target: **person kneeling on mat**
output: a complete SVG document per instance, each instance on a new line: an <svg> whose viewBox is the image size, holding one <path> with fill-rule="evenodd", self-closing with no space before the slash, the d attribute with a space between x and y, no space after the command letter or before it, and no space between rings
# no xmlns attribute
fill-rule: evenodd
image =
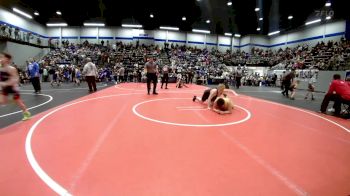
<svg viewBox="0 0 350 196"><path fill-rule="evenodd" d="M176 88L182 88L183 86L187 88L189 87L185 84L184 79L181 74L182 73L178 73L177 75L177 79Z"/></svg>
<svg viewBox="0 0 350 196"><path fill-rule="evenodd" d="M195 102L197 100L202 103L204 103L207 99L208 101L208 109L211 109L214 103L217 98L217 97L221 97L223 94L225 89L225 85L223 84L219 84L217 88L209 89L205 90L201 98L196 96L193 97L193 101Z"/></svg>

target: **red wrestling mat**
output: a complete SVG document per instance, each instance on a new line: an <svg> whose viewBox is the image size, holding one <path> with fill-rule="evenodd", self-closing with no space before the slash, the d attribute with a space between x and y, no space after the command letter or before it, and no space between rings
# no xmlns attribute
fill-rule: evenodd
<svg viewBox="0 0 350 196"><path fill-rule="evenodd" d="M173 84L168 90L159 89L159 95L146 95L146 84L122 84L98 92L50 110L34 117L30 121L17 123L0 131L0 195L97 195L173 196L252 195L350 195L350 121L317 114L313 112L240 95L230 94L236 106L233 114L222 116L205 109L205 105L192 102L193 95L201 95L205 87L192 85L187 88L175 89Z"/></svg>

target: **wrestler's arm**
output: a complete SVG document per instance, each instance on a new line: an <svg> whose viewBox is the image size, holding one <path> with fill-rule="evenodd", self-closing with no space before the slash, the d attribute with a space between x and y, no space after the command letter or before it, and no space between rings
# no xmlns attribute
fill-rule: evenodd
<svg viewBox="0 0 350 196"><path fill-rule="evenodd" d="M207 100L208 100L208 109L209 109L213 106L213 102L212 104L211 101L214 96L215 93L216 95L216 91L218 90L214 89L210 91L210 94Z"/></svg>

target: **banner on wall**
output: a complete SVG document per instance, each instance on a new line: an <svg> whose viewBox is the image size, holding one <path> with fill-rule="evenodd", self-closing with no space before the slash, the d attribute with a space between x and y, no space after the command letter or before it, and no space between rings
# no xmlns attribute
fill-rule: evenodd
<svg viewBox="0 0 350 196"><path fill-rule="evenodd" d="M350 40L350 20L346 20L346 27L345 36L346 40Z"/></svg>

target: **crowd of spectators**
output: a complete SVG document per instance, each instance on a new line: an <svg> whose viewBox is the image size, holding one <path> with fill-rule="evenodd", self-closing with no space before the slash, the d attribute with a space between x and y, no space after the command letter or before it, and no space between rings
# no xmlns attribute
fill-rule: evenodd
<svg viewBox="0 0 350 196"><path fill-rule="evenodd" d="M98 80L107 82L111 81L122 82L143 82L145 78L144 65L149 57L155 58L160 71L164 65L168 65L170 69L169 78L175 78L180 73L187 82L189 78L194 78L201 83L208 84L208 80L215 81L213 80L225 81L235 85L241 81L245 85L261 85L261 83L271 86L275 86L278 79L276 74L257 75L253 73L247 75L247 66L252 65L258 65L262 63L274 70L304 69L306 74L308 70L345 70L349 64L350 42L343 39L338 42L329 41L326 45L323 41L312 47L305 45L299 46L276 51L253 48L250 55L242 51L238 51L231 53L230 51L222 52L214 49L210 50L176 45L167 43L162 47L154 45L129 44L124 44L120 42L112 44L107 41L106 45L102 40L101 44L92 44L86 41L82 44L74 44L67 41L62 41L62 47L53 49L45 56L41 59L37 60L40 65L44 81L49 81L55 75L63 82L75 81L74 77L77 75L77 71L81 72L87 58L89 58L97 65L98 73ZM20 76L27 77L24 71ZM243 79L237 82L237 78ZM227 65L236 65L234 67Z"/></svg>
<svg viewBox="0 0 350 196"><path fill-rule="evenodd" d="M140 82L144 80L145 76L144 69L144 65L150 57L155 58L160 70L164 65L168 65L170 69L169 77L176 77L177 74L182 74L185 79L192 78L196 75L197 80L205 81L210 77L222 77L225 72L230 72L225 65L223 65L217 55L218 51L211 51L174 45L166 45L162 50L159 46L151 45L147 46L138 44L124 44L121 42L112 45L107 42L107 44L91 44L86 41L82 44L74 44L64 41L61 48L57 48L52 50L46 55L38 61L41 68L41 73L46 73L49 75L57 75L64 82L74 81L75 72L79 69L80 73L88 57L97 65L98 73L98 79L101 81L110 81L114 80L118 82ZM44 77L46 80L53 77Z"/></svg>
<svg viewBox="0 0 350 196"><path fill-rule="evenodd" d="M339 42L329 41L326 43L322 41L318 43L313 47L311 47L306 44L297 46L293 48L280 49L274 53L272 50L264 50L256 48L253 48L249 57L247 57L245 62L248 64L256 64L263 63L275 69L283 70L286 69L307 69L330 70L346 70L350 68L350 41L344 40L346 39L341 39ZM242 58L242 55L239 57Z"/></svg>

